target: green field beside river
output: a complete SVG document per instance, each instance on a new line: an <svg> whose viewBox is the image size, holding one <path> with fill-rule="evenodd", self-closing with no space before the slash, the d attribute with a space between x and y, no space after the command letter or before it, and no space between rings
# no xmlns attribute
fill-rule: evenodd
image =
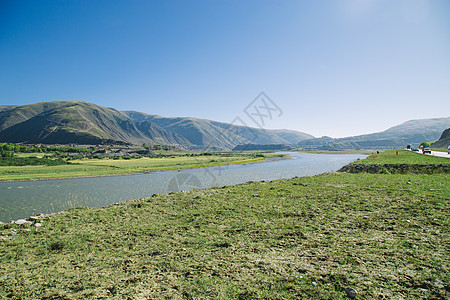
<svg viewBox="0 0 450 300"><path fill-rule="evenodd" d="M407 174L329 173L316 176L270 181L252 182L231 186L160 195L101 208L75 208L59 214L44 216L24 225L0 224L0 298L19 299L347 299L345 288L351 287L357 291L356 299L448 299L450 295L450 247L449 242L450 174ZM368 159L372 164L390 161L392 153L388 152ZM426 164L428 157L416 156L413 161Z"/></svg>
<svg viewBox="0 0 450 300"><path fill-rule="evenodd" d="M232 164L238 164L255 162L260 161L267 157L274 157L274 155L267 154L258 156L254 154L231 153L226 156L212 153L211 155L199 156L184 156L182 155L151 158L147 157L128 159L85 159L71 160L70 164L50 165L3 166L0 166L0 181L15 180L32 180L56 178L82 177L116 175L120 174L144 172L148 171L167 170L205 167Z"/></svg>

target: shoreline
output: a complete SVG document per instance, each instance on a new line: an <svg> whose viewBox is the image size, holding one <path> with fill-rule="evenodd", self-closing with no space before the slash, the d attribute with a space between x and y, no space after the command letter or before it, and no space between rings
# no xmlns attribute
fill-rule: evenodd
<svg viewBox="0 0 450 300"><path fill-rule="evenodd" d="M288 159L292 159L291 155L284 157L267 158L259 160L242 162L230 163L225 163L216 165L208 166L194 166L181 168L167 169L153 170L149 170L134 172L119 173L115 174L93 175L76 176L60 177L43 178L29 179L22 179L4 180L0 180L0 183L28 182L40 181L59 180L69 179L86 178L112 177L115 176L127 176L148 174L160 172L180 172L185 170L198 169L202 169L218 167L232 165L245 165L249 164L270 162L280 160Z"/></svg>

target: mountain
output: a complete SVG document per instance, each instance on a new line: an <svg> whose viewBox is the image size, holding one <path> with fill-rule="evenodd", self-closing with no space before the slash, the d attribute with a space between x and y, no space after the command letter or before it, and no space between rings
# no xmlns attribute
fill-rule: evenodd
<svg viewBox="0 0 450 300"><path fill-rule="evenodd" d="M267 130L208 120L193 118L184 118L178 117L170 118L133 111L123 111L123 113L135 121L149 121L158 125L165 129L179 134L185 137L191 143L199 148L216 149L231 149L240 144L292 144L305 139L314 138L312 135L300 132L284 130Z"/></svg>
<svg viewBox="0 0 450 300"><path fill-rule="evenodd" d="M440 148L447 149L450 144L450 128L447 128L442 134L438 141L432 144L432 148Z"/></svg>
<svg viewBox="0 0 450 300"><path fill-rule="evenodd" d="M390 128L382 132L336 139L325 137L301 141L296 145L306 148L310 148L326 150L363 149L386 148L402 148L409 144L414 145L418 145L422 142L427 142L437 140L444 129L450 127L450 117L445 118L437 118L429 119L411 120Z"/></svg>
<svg viewBox="0 0 450 300"><path fill-rule="evenodd" d="M102 143L157 144L171 145L187 149L210 150L230 150L239 145L260 145L266 148L294 146L309 149L335 150L368 148L375 149L403 147L409 144L417 145L425 141L429 142L437 140L441 135L442 131L450 127L450 118L412 120L390 128L382 132L336 139L328 137L315 138L309 134L288 130L268 130L237 125L209 120L186 117L176 117L170 118L133 111L119 111L113 108L108 108L82 101L52 101L20 106L0 105L0 142L38 143L55 144L98 144Z"/></svg>
<svg viewBox="0 0 450 300"><path fill-rule="evenodd" d="M169 118L137 112L120 112L112 108L108 108L82 101L52 101L20 106L0 106L0 142L61 144L97 144L102 143L161 144L172 145L189 149L207 149L214 150L233 149L237 144L248 143L271 144L291 144L305 138L313 138L313 136L303 133L292 131L274 131L252 128L207 120L192 118Z"/></svg>
<svg viewBox="0 0 450 300"><path fill-rule="evenodd" d="M4 106L4 110L0 111L0 131L12 126L20 123L25 121L46 111L65 105L72 101L53 101L49 102L44 102L27 105L21 106Z"/></svg>
<svg viewBox="0 0 450 300"><path fill-rule="evenodd" d="M10 105L0 105L0 113L3 111L11 109L16 107L18 106Z"/></svg>
<svg viewBox="0 0 450 300"><path fill-rule="evenodd" d="M286 130L282 129L284 130L272 130L273 134L274 133L285 140L290 144L296 144L302 141L314 138L312 135L301 132L290 130Z"/></svg>
<svg viewBox="0 0 450 300"><path fill-rule="evenodd" d="M80 101L52 101L14 107L0 112L0 141L28 143L46 143L50 144L59 143L93 144L118 142L139 144L146 143L160 143L178 145L190 145L186 139L172 132L168 132L157 125L149 122L135 122L130 119L115 109L102 107L91 103Z"/></svg>

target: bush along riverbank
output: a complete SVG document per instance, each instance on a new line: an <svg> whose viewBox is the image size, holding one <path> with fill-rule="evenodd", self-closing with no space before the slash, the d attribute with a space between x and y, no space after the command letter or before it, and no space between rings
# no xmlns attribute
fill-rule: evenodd
<svg viewBox="0 0 450 300"><path fill-rule="evenodd" d="M352 174L343 172L266 182L253 182L232 186L160 195L101 208L75 208L59 214L38 217L25 222L0 224L0 298L25 299L283 299L448 299L450 295L449 244L450 174Z"/></svg>
<svg viewBox="0 0 450 300"><path fill-rule="evenodd" d="M418 164L350 164L341 168L338 172L359 173L363 172L367 173L378 174L378 173L383 174L429 174L450 173L450 165L442 164L428 164L424 165Z"/></svg>

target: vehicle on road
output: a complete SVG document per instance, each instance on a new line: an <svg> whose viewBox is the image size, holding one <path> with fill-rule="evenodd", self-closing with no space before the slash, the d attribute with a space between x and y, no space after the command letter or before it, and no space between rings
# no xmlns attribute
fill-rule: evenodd
<svg viewBox="0 0 450 300"><path fill-rule="evenodd" d="M431 149L429 148L424 148L423 150L423 154L431 154Z"/></svg>

